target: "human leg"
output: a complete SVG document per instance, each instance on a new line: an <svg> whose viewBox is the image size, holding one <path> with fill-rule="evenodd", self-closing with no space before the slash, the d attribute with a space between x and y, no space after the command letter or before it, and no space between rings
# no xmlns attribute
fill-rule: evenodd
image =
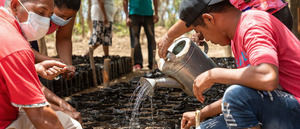
<svg viewBox="0 0 300 129"><path fill-rule="evenodd" d="M100 36L103 46L104 56L109 56L109 46L112 46L112 22L110 22L107 24L105 25L102 21L101 24L103 26L101 32L101 38Z"/></svg>
<svg viewBox="0 0 300 129"><path fill-rule="evenodd" d="M138 64L142 66L143 64L143 59L140 43L140 35L141 23L143 20L143 16L134 15L130 15L130 17L132 21L131 25L130 26L131 47L132 47L134 52L133 53L134 65Z"/></svg>
<svg viewBox="0 0 300 129"><path fill-rule="evenodd" d="M100 36L102 28L101 30L101 21L97 21L95 20L94 19L93 24L92 37L91 35L90 40L88 44L89 44L89 49L86 53L85 56L88 56L90 52L90 51L94 51L100 44L101 43L102 43Z"/></svg>
<svg viewBox="0 0 300 129"><path fill-rule="evenodd" d="M226 125L226 123L224 119L224 115L219 115L221 116L217 116L213 118L207 120L203 122L202 121L200 125L200 129L228 129ZM198 129L199 129L199 128L195 128Z"/></svg>
<svg viewBox="0 0 300 129"><path fill-rule="evenodd" d="M148 43L148 57L149 69L152 69L153 68L153 64L155 63L156 46L155 37L154 24L153 20L153 16L145 16L145 18L143 26L147 37Z"/></svg>
<svg viewBox="0 0 300 129"><path fill-rule="evenodd" d="M101 21L93 21L93 25L92 36L90 38L89 45L92 46L102 43L100 36L101 38L101 31L103 30L102 27L104 26L101 26Z"/></svg>
<svg viewBox="0 0 300 129"><path fill-rule="evenodd" d="M109 46L107 46L103 45L104 56L106 57L109 56Z"/></svg>
<svg viewBox="0 0 300 129"><path fill-rule="evenodd" d="M233 85L227 89L225 93L223 98L222 109L227 126L231 129L236 129L249 128L261 126L261 128L266 129L293 129L300 128L300 106L297 100L291 95L285 92L277 90L271 92L261 91L256 90L242 86L238 85Z"/></svg>

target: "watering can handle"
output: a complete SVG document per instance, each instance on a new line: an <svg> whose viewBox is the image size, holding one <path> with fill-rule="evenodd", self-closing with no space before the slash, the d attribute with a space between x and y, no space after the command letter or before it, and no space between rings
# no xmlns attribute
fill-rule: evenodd
<svg viewBox="0 0 300 129"><path fill-rule="evenodd" d="M207 42L203 41L199 44L199 46L203 46L204 47L204 51L207 55L209 48Z"/></svg>

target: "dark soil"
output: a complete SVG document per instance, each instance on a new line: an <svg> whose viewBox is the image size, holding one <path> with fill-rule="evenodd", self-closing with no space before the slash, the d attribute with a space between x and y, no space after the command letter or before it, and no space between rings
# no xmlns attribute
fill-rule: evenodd
<svg viewBox="0 0 300 129"><path fill-rule="evenodd" d="M96 91L75 96L71 97L70 104L74 106L82 114L83 120L83 127L87 129L96 128L128 128L130 120L131 113L134 102L129 101L134 90L137 86L137 83L140 77L135 77L131 82L125 83L119 83L106 88L99 89ZM155 93L152 98L148 97L145 99L140 109L140 113L137 117L140 123L133 128L151 128L176 129L180 128L180 122L182 114L187 111L193 111L196 109L200 109L209 104L221 98L225 91L228 86L219 84L215 84L209 91L205 93L206 100L204 104L201 104L196 98L191 96L187 96L181 89L169 88L156 88L154 92ZM228 68L235 68L234 59L232 58L213 58L213 59L219 67ZM163 76L159 73L152 73L152 75L157 76ZM151 98L152 100L152 110L151 108Z"/></svg>

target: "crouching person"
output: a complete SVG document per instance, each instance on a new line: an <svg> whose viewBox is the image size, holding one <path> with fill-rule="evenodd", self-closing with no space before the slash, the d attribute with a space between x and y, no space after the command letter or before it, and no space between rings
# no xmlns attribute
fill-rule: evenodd
<svg viewBox="0 0 300 129"><path fill-rule="evenodd" d="M50 19L53 9L54 4L52 0L11 0L11 8L7 10L3 8L0 9L0 40L1 38L0 56L0 129L31 129L35 128L40 129L61 129L65 128L80 129L82 128L79 123L67 115L61 112L54 112L50 107L41 89L41 85L38 78L36 68L34 64L34 55L27 40L32 39L36 40L44 36L48 30ZM53 65L57 66L57 64L50 65L46 63L41 65L37 69L39 73L46 73L53 68ZM65 69L60 67L61 71L61 72Z"/></svg>
<svg viewBox="0 0 300 129"><path fill-rule="evenodd" d="M195 79L193 87L194 94L200 102L204 102L204 97L202 93L207 90L215 83L227 84L232 85L226 91L222 99L204 108L200 112L200 120L205 120L206 118L213 117L221 113L224 114L203 122L199 125L201 129L275 129L300 129L300 42L286 26L273 16L263 11L251 11L241 12L232 6L228 0L184 0L181 5L180 18L185 22L187 27L194 26L196 32L202 32L205 39L220 45L231 45L232 50L236 61L237 69L214 68L201 74ZM188 128L195 123L195 116L193 112L184 113L182 120L182 128Z"/></svg>

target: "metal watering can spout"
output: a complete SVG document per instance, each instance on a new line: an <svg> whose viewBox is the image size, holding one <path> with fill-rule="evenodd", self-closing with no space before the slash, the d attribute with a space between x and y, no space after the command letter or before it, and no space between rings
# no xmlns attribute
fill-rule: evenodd
<svg viewBox="0 0 300 129"><path fill-rule="evenodd" d="M158 87L174 88L181 88L182 90L183 86L174 79L169 77L152 78L147 78L141 77L141 79L139 81L140 85L147 84L147 85L151 85L153 88Z"/></svg>
<svg viewBox="0 0 300 129"><path fill-rule="evenodd" d="M215 67L216 67L216 64L193 42L188 38L181 38L177 40L168 48L168 51L166 59L160 59L159 62L159 68L163 73L172 78L174 78L173 80L177 81L178 84L181 84L182 88L187 94L192 96L193 94L193 83L195 78L200 74L206 71Z"/></svg>

